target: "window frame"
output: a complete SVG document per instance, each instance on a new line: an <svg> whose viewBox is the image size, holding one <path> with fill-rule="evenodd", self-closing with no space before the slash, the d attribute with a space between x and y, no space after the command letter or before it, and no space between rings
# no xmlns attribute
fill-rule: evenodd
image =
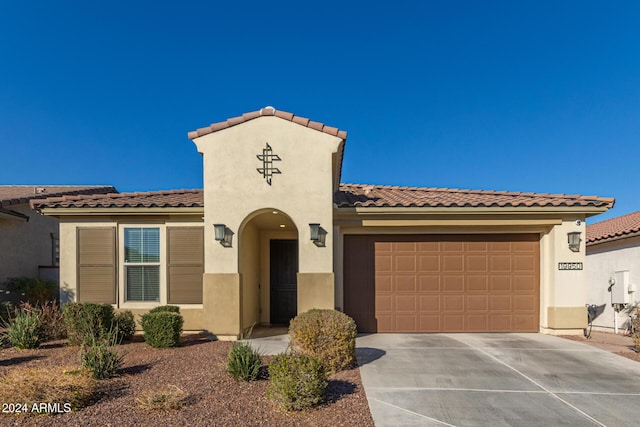
<svg viewBox="0 0 640 427"><path fill-rule="evenodd" d="M119 307L134 309L138 308L143 309L148 309L160 305L165 305L167 300L167 291L166 268L167 264L166 253L166 228L164 223L121 223L118 227L119 242L118 247L119 287L119 297L118 299ZM130 263L125 261L125 230L135 228L141 229L146 228L159 230L159 258L158 262L136 262ZM127 300L127 266L157 266L159 270L159 301L143 301Z"/></svg>

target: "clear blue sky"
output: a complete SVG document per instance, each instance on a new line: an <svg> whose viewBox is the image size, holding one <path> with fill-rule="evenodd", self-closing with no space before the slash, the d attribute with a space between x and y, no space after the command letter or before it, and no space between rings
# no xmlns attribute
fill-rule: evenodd
<svg viewBox="0 0 640 427"><path fill-rule="evenodd" d="M2 0L0 6L0 184L112 184L121 192L202 187L202 162L186 132L268 105L349 131L342 182L616 196L616 206L610 213L592 218L592 222L640 209L640 1L413 1L231 2L56 1Z"/></svg>

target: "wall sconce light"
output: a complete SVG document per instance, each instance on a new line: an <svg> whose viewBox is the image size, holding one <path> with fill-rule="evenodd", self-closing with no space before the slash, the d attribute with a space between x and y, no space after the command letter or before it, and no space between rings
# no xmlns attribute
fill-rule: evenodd
<svg viewBox="0 0 640 427"><path fill-rule="evenodd" d="M581 237L580 239L581 232L569 232L568 235L568 245L570 250L574 252L579 252L580 247Z"/></svg>
<svg viewBox="0 0 640 427"><path fill-rule="evenodd" d="M215 236L215 240L220 242L223 247L232 247L232 238L234 234L225 224L213 224L214 228Z"/></svg>
<svg viewBox="0 0 640 427"><path fill-rule="evenodd" d="M316 246L321 247L325 247L325 243L326 239L327 231L322 228L319 223L313 223L309 224L311 233L311 239Z"/></svg>

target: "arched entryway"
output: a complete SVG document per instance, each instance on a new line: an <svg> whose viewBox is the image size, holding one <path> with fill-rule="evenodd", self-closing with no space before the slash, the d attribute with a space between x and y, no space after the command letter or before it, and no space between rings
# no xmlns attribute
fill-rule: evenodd
<svg viewBox="0 0 640 427"><path fill-rule="evenodd" d="M239 270L241 278L241 327L243 331L256 324L287 324L297 313L297 281L299 248L298 243L298 230L291 218L280 210L268 208L257 211L246 217L240 229L239 246Z"/></svg>

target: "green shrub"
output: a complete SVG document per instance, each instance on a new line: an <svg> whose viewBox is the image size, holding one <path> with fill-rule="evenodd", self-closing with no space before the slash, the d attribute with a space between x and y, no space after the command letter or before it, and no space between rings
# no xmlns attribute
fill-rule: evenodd
<svg viewBox="0 0 640 427"><path fill-rule="evenodd" d="M126 310L115 313L113 319L113 327L117 334L118 342L121 342L123 340L130 340L134 334L136 325L135 326L134 316L131 311Z"/></svg>
<svg viewBox="0 0 640 427"><path fill-rule="evenodd" d="M165 305L163 306L159 306L152 308L154 309L149 310L149 313L166 312L180 313L180 309L178 306L170 305Z"/></svg>
<svg viewBox="0 0 640 427"><path fill-rule="evenodd" d="M63 308L64 319L70 345L76 345L81 344L88 339L91 335L96 339L105 336L111 328L114 314L113 307L109 304L75 303L66 303Z"/></svg>
<svg viewBox="0 0 640 427"><path fill-rule="evenodd" d="M57 282L48 280L43 280L35 278L23 277L19 277L15 278L8 278L3 284L4 288L13 293L17 294L21 302L28 302L32 304L43 304L58 299L58 287Z"/></svg>
<svg viewBox="0 0 640 427"><path fill-rule="evenodd" d="M183 319L181 315L174 312L161 311L159 312L150 312L143 315L140 323L143 329L145 341L151 346L157 348L161 348L174 347L179 345L179 340L183 324Z"/></svg>
<svg viewBox="0 0 640 427"><path fill-rule="evenodd" d="M291 322L289 332L292 347L297 349L302 353L317 357L328 372L335 372L352 366L356 363L355 350L355 342L357 333L355 321L345 314L335 310L328 310L312 309L295 317Z"/></svg>
<svg viewBox="0 0 640 427"><path fill-rule="evenodd" d="M232 377L236 380L253 381L258 378L262 364L259 352L252 348L252 346L247 342L235 342L228 356L227 370Z"/></svg>
<svg viewBox="0 0 640 427"><path fill-rule="evenodd" d="M314 406L323 401L327 383L325 371L320 361L314 357L302 354L279 354L269 364L269 377L268 396L286 410L303 410Z"/></svg>
<svg viewBox="0 0 640 427"><path fill-rule="evenodd" d="M19 349L31 349L39 347L43 337L42 325L40 315L36 310L16 310L15 316L7 325L6 338L11 345Z"/></svg>
<svg viewBox="0 0 640 427"><path fill-rule="evenodd" d="M104 336L97 338L91 334L83 344L80 351L80 358L82 367L91 371L93 378L98 380L109 379L117 376L117 372L123 364L123 357L118 354L117 347L118 339L117 332L114 328Z"/></svg>

